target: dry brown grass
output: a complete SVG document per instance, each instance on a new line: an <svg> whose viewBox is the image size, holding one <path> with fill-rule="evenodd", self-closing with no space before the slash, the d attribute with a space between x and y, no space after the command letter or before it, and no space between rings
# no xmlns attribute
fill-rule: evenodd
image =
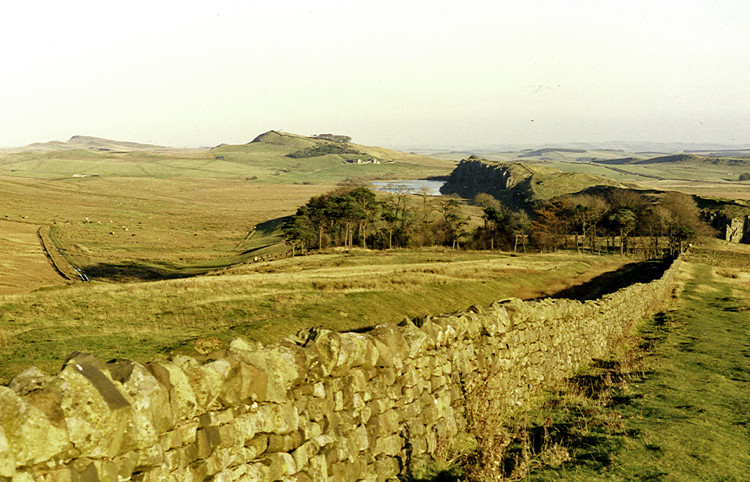
<svg viewBox="0 0 750 482"><path fill-rule="evenodd" d="M65 256L75 265L81 267L103 264L141 263L146 260L170 266L182 266L212 262L223 257L237 256L247 245L247 235L256 224L292 213L312 196L327 191L331 186L287 185L262 184L238 179L169 179L98 177L52 180L0 177L0 220L25 222L37 225L50 225L55 240ZM5 253L21 253L23 249L7 249Z"/></svg>
<svg viewBox="0 0 750 482"><path fill-rule="evenodd" d="M700 181L678 180L650 180L641 179L638 183L654 189L665 190L673 190L701 196L740 200L750 200L750 184L746 183L732 182L712 182Z"/></svg>
<svg viewBox="0 0 750 482"><path fill-rule="evenodd" d="M41 246L37 233L39 227L28 223L13 222L0 220L0 273L0 295L4 295L35 290L44 286L63 284L67 281L56 272L47 258ZM0 345L2 340L0 336Z"/></svg>

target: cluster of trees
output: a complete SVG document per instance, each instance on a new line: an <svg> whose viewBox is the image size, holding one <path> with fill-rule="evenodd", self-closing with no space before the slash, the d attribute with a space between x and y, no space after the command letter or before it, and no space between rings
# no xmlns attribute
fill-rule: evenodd
<svg viewBox="0 0 750 482"><path fill-rule="evenodd" d="M676 192L665 193L658 197L627 190L606 190L599 194L582 194L565 196L540 205L529 213L508 210L489 194L479 194L474 199L475 218L473 222L461 202L453 198L430 196L426 193L411 197L405 189L392 195L378 198L367 187L345 188L312 198L283 224L285 241L296 251L339 246L349 249L356 245L366 248L381 249L438 245L478 249L525 250L529 248L546 251L567 248L592 251L619 250L620 254L638 252L647 257L658 257L665 253L683 251L694 237L708 233L709 227L700 220L700 213L692 197Z"/></svg>
<svg viewBox="0 0 750 482"><path fill-rule="evenodd" d="M286 154L286 157L293 158L309 158L321 156L329 154L349 154L364 155L364 154L350 147L337 144L332 144L327 143L305 148Z"/></svg>
<svg viewBox="0 0 750 482"><path fill-rule="evenodd" d="M536 210L536 220L531 223L530 234L533 244L543 249L554 249L570 246L571 239L578 250L618 249L621 254L627 252L640 252L646 257L658 257L665 253L683 252L694 238L710 234L711 228L701 219L700 211L691 195L675 192L667 192L660 195L646 195L633 190L611 189L599 194L583 194L566 196L548 203Z"/></svg>
<svg viewBox="0 0 750 482"><path fill-rule="evenodd" d="M457 199L444 198L437 200L424 192L416 198L408 195L407 189L399 190L393 195L377 199L374 193L365 187L339 189L327 194L312 198L293 215L286 220L282 228L286 242L295 250L320 249L333 246L338 246L350 249L356 244L364 248L387 249L399 247L418 247L432 245L445 245L457 248L465 233L464 228L468 220L461 212L461 204Z"/></svg>
<svg viewBox="0 0 750 482"><path fill-rule="evenodd" d="M312 138L318 139L327 140L340 143L350 143L352 139L350 136L341 135L337 135L329 133L324 133L326 134L321 134L313 135Z"/></svg>

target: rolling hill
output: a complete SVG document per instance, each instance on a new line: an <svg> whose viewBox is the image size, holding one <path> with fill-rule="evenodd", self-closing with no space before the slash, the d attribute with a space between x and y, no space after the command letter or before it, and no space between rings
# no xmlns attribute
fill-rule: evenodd
<svg viewBox="0 0 750 482"><path fill-rule="evenodd" d="M172 148L83 136L76 136L65 142L55 141L0 151L0 175L33 178L57 179L102 176L168 178L233 178L264 182L292 184L296 183L329 184L352 178L375 179L422 178L433 176L447 175L455 166L455 162L418 155L403 153L389 149L348 143L344 145L328 140L275 131L270 131L256 137L252 142L240 145L221 144L213 148Z"/></svg>
<svg viewBox="0 0 750 482"><path fill-rule="evenodd" d="M52 141L41 143L35 143L22 147L7 149L4 151L23 152L51 151L62 150L91 149L105 151L125 151L167 149L161 146L124 141L119 141L89 136L74 135L67 141Z"/></svg>

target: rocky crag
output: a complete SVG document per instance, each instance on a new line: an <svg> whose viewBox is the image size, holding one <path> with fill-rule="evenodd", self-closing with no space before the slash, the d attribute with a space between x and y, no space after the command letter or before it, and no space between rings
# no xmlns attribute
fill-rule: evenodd
<svg viewBox="0 0 750 482"><path fill-rule="evenodd" d="M461 161L451 173L441 191L442 194L456 194L469 200L481 192L491 194L506 206L516 210L529 209L537 202L551 199L557 196L579 192L594 186L610 186L620 188L627 188L631 186L607 178L583 173L567 172L537 164L530 164L510 162L498 162L475 158L470 158Z"/></svg>
<svg viewBox="0 0 750 482"><path fill-rule="evenodd" d="M233 480L261 481L348 480L392 481L430 461L466 429L465 403L468 385L490 373L506 406L520 406L541 388L554 383L594 357L600 357L636 323L658 307L669 295L679 259L657 280L647 284L635 284L594 301L548 300L529 302L511 299L453 314L376 327L365 333L338 333L315 329L266 348L236 338L227 349L200 360L185 356L143 364L125 360L101 361L87 354L73 354L57 376L47 376L32 367L0 389L0 477L15 481L142 480L148 481Z"/></svg>

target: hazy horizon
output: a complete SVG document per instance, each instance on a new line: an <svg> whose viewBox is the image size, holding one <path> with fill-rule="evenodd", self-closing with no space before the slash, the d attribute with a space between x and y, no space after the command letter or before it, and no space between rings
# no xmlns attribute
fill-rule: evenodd
<svg viewBox="0 0 750 482"><path fill-rule="evenodd" d="M458 147L602 144L613 142L748 145L750 118L750 5L740 1L607 1L451 2L284 1L258 5L241 1L191 2L131 2L124 4L84 0L73 2L17 2L6 6L0 40L6 46L0 83L0 147L15 147L83 135L176 147L212 146L221 143L242 144L271 129L307 135L326 132L347 134L357 143L395 147Z"/></svg>

